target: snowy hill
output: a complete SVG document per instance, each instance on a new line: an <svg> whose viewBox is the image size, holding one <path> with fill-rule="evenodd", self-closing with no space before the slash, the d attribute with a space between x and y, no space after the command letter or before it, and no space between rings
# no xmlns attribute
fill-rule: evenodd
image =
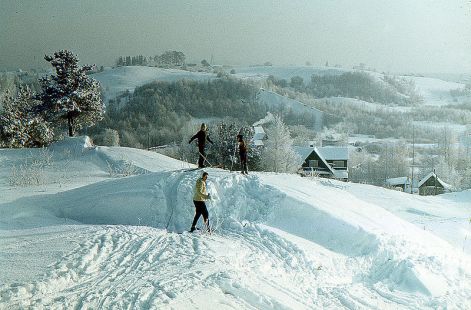
<svg viewBox="0 0 471 310"><path fill-rule="evenodd" d="M106 70L99 73L93 74L93 78L99 81L103 89L104 95L106 100L113 99L119 94L128 90L128 91L133 92L135 88L157 80L162 81L173 81L185 79L194 80L206 80L217 77L215 74L202 72L192 72L176 69L166 69L154 67L136 66L126 66Z"/></svg>
<svg viewBox="0 0 471 310"><path fill-rule="evenodd" d="M322 130L323 126L323 122L324 114L323 112L311 106L308 106L299 101L283 96L273 92L261 89L257 95L257 99L259 103L275 108L275 110L283 110L287 109L294 113L299 115L303 115L310 118L310 125L316 130Z"/></svg>
<svg viewBox="0 0 471 310"><path fill-rule="evenodd" d="M471 258L470 191L433 197L414 196L371 186L305 178L287 174L253 173L247 177L219 169L209 169L208 187L215 199L208 204L214 234L187 233L194 211L192 200L193 185L202 172L187 170L194 166L152 152L126 148L93 147L84 137L69 139L46 150L0 150L0 196L0 309L48 308L213 309L399 309L448 308L465 309L471 307ZM10 185L11 168L23 163L26 156L46 163L40 173L43 177L41 184L22 187ZM125 171L133 171L133 176L121 177Z"/></svg>
<svg viewBox="0 0 471 310"><path fill-rule="evenodd" d="M465 84L440 80L440 79L424 77L409 77L415 82L417 89L418 93L424 98L424 102L428 105L441 106L448 104L453 103L453 99L450 93L450 90L464 89Z"/></svg>
<svg viewBox="0 0 471 310"><path fill-rule="evenodd" d="M137 87L156 80L165 81L174 81L183 79L200 80L204 80L216 78L216 74L201 72L192 72L175 69L165 69L153 67L135 66L128 66L109 69L92 76L99 81L102 86L106 100L112 99L121 93L127 90L132 92ZM301 76L306 84L310 81L312 75L340 75L347 72L352 72L358 70L330 67L279 66L254 66L252 67L234 67L236 73L230 76L242 79L262 80L267 78L272 75L279 79L286 79L288 82L292 77L297 76ZM450 90L462 89L466 85L461 83L444 81L437 78L409 76L403 76L403 78L413 80L416 85L417 91L424 99L424 104L429 105L439 106L452 103L453 99L450 94ZM382 79L384 74L375 72L365 71L371 75L379 82L385 84Z"/></svg>

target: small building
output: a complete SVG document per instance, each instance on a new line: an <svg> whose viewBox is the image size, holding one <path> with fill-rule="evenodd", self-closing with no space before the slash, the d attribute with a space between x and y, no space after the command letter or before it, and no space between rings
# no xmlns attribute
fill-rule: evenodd
<svg viewBox="0 0 471 310"><path fill-rule="evenodd" d="M398 190L405 192L411 192L411 179L408 177L396 177L398 178L393 178L387 179L385 183L386 187L392 188Z"/></svg>
<svg viewBox="0 0 471 310"><path fill-rule="evenodd" d="M435 195L442 194L446 192L450 192L452 188L452 186L442 181L435 173L436 172L430 172L430 173L420 180L418 184L419 192L420 195L425 195L423 196L431 195Z"/></svg>
<svg viewBox="0 0 471 310"><path fill-rule="evenodd" d="M317 175L322 177L333 178L343 180L348 180L348 147L342 147L329 146L323 147L298 147L294 147L295 152L299 155L302 160L300 169L300 173L305 176L312 175Z"/></svg>
<svg viewBox="0 0 471 310"><path fill-rule="evenodd" d="M252 139L253 145L258 146L262 146L264 145L263 140L265 139L266 135L266 134L262 126L254 126L254 135Z"/></svg>

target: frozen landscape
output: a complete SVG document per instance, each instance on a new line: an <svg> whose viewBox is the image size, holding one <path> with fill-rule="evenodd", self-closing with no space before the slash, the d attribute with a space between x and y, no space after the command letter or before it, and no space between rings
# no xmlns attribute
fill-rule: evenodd
<svg viewBox="0 0 471 310"><path fill-rule="evenodd" d="M132 66L127 67L109 68L103 72L97 73L92 76L102 84L104 94L107 99L112 99L117 95L127 90L131 92L137 87L156 80L163 81L172 81L185 79L202 81L215 78L216 74L204 72L192 72L176 69L166 69L154 67ZM301 76L305 82L310 81L312 75L328 76L329 75L340 75L347 72L357 72L362 70L356 70L340 68L296 66L265 66L245 67L235 66L233 76L240 79L263 80L271 75L288 80L295 76ZM461 89L466 85L462 83L445 81L438 78L432 78L413 76L397 76L400 78L411 80L415 83L418 94L424 98L424 105L439 106L452 103L452 98L450 94L450 90ZM384 76L384 74L370 71L364 71L375 77L379 82ZM366 105L377 106L371 103L365 102ZM345 98L348 101L353 99Z"/></svg>
<svg viewBox="0 0 471 310"><path fill-rule="evenodd" d="M469 48L471 1L351 1L111 1L1 1L0 16L0 54L0 310L47 309L211 309L335 309L418 309L471 309L471 56ZM209 233L201 217L195 230L193 216L207 211L193 202L195 188L207 171Z"/></svg>
<svg viewBox="0 0 471 310"><path fill-rule="evenodd" d="M471 305L471 190L427 198L371 186L314 178L302 178L296 175L256 172L246 177L239 173L209 168L208 188L214 199L208 203L213 234L187 233L193 216L192 191L201 170L190 170L194 166L151 152L130 148L93 146L86 137L75 137L56 143L46 149L0 149L0 309L122 309L387 309L469 309ZM21 186L12 184L22 180L21 165L39 167L34 172L38 185Z"/></svg>

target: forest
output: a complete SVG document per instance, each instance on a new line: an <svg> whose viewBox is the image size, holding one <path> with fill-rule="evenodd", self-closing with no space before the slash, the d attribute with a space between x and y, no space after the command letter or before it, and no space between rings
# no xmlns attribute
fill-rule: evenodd
<svg viewBox="0 0 471 310"><path fill-rule="evenodd" d="M251 124L265 116L268 108L255 102L253 98L258 89L249 83L234 79L223 78L202 82L187 80L172 82L158 81L136 88L133 94L128 94L111 101L107 107L104 120L95 126L89 129L89 134L93 135L98 144L102 142L104 130L109 129L118 131L121 145L139 148L179 142L183 139L182 129L192 118L204 121L214 119L232 118L247 124Z"/></svg>

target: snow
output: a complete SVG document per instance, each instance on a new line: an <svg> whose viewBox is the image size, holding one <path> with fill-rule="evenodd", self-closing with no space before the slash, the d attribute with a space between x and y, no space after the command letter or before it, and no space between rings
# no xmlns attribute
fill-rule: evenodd
<svg viewBox="0 0 471 310"><path fill-rule="evenodd" d="M419 187L423 185L426 181L432 177L435 177L437 182L442 185L444 189L448 190L452 190L453 187L451 185L444 182L443 182L433 171L424 177L419 181L417 186Z"/></svg>
<svg viewBox="0 0 471 310"><path fill-rule="evenodd" d="M46 176L40 185L17 187L9 185L10 168L28 157L40 158L46 156L44 150L22 150L0 149L0 216L0 308L93 309L356 309L404 309L442 308L465 309L471 307L471 223L471 191L423 197L366 185L286 174L256 173L244 176L239 173L209 168L208 187L214 199L208 203L211 225L216 231L211 235L201 232L187 234L194 212L191 199L194 184L202 170L188 170L195 166L152 152L128 148L93 146L84 136L66 140L49 148L50 162L41 173ZM124 164L133 166L135 175L125 177L110 173L107 168Z"/></svg>
<svg viewBox="0 0 471 310"><path fill-rule="evenodd" d="M99 81L103 90L105 102L126 91L133 92L135 88L154 81L175 81L185 79L202 81L216 78L216 74L204 72L193 72L177 69L166 69L154 67L138 66L125 66L110 69L94 74L93 78ZM298 76L302 77L305 83L310 83L312 75L339 75L349 72L357 72L362 70L329 67L291 66L254 66L248 67L234 66L236 73L230 76L245 80L263 80L272 75L279 79L290 81L291 77ZM424 98L424 105L433 106L443 106L454 103L450 90L464 89L465 84L456 82L445 81L437 78L410 76L398 76L401 78L414 80L418 94ZM298 113L307 113L313 117L317 126L322 123L322 112L294 100L277 95L271 92L262 90L260 96L260 101L279 107L281 103ZM374 111L378 109L382 109L400 112L410 112L413 107L403 106L387 106L383 104L367 102L353 98L331 97L326 99L337 104L354 105L366 111ZM385 83L382 79L384 74L371 71L364 71L373 77L378 83Z"/></svg>
<svg viewBox="0 0 471 310"><path fill-rule="evenodd" d="M439 131L443 131L448 130L456 134L460 135L465 134L468 129L468 125L461 125L448 122L420 121L413 121L412 124L416 126L421 128Z"/></svg>
<svg viewBox="0 0 471 310"><path fill-rule="evenodd" d="M418 91L420 95L424 97L424 100L427 105L441 106L449 104L453 102L450 90L464 89L465 84L440 80L440 79L424 77L411 77L415 83Z"/></svg>
<svg viewBox="0 0 471 310"><path fill-rule="evenodd" d="M299 76L303 78L304 83L310 83L312 75L340 75L344 73L353 71L355 70L348 69L329 67L298 66L264 66L238 67L234 67L236 72L234 76L244 79L252 79L254 80L265 79L272 75L278 79L284 79L290 82L291 78L295 76Z"/></svg>
<svg viewBox="0 0 471 310"><path fill-rule="evenodd" d="M287 110L299 115L303 115L304 117L309 116L311 117L312 126L317 130L321 130L323 126L323 117L324 113L316 108L306 105L299 101L285 97L273 92L261 89L257 95L257 99L259 103L275 108L277 110Z"/></svg>
<svg viewBox="0 0 471 310"><path fill-rule="evenodd" d="M121 93L128 91L133 92L135 88L154 81L167 81L171 82L184 79L193 80L208 80L216 77L215 74L203 72L193 72L176 69L166 69L154 67L138 66L126 66L109 69L92 75L94 79L98 80L102 87L105 100L113 99L114 98Z"/></svg>
<svg viewBox="0 0 471 310"><path fill-rule="evenodd" d="M410 178L408 177L397 177L395 178L390 178L386 180L386 184L392 186L401 185L410 184Z"/></svg>

